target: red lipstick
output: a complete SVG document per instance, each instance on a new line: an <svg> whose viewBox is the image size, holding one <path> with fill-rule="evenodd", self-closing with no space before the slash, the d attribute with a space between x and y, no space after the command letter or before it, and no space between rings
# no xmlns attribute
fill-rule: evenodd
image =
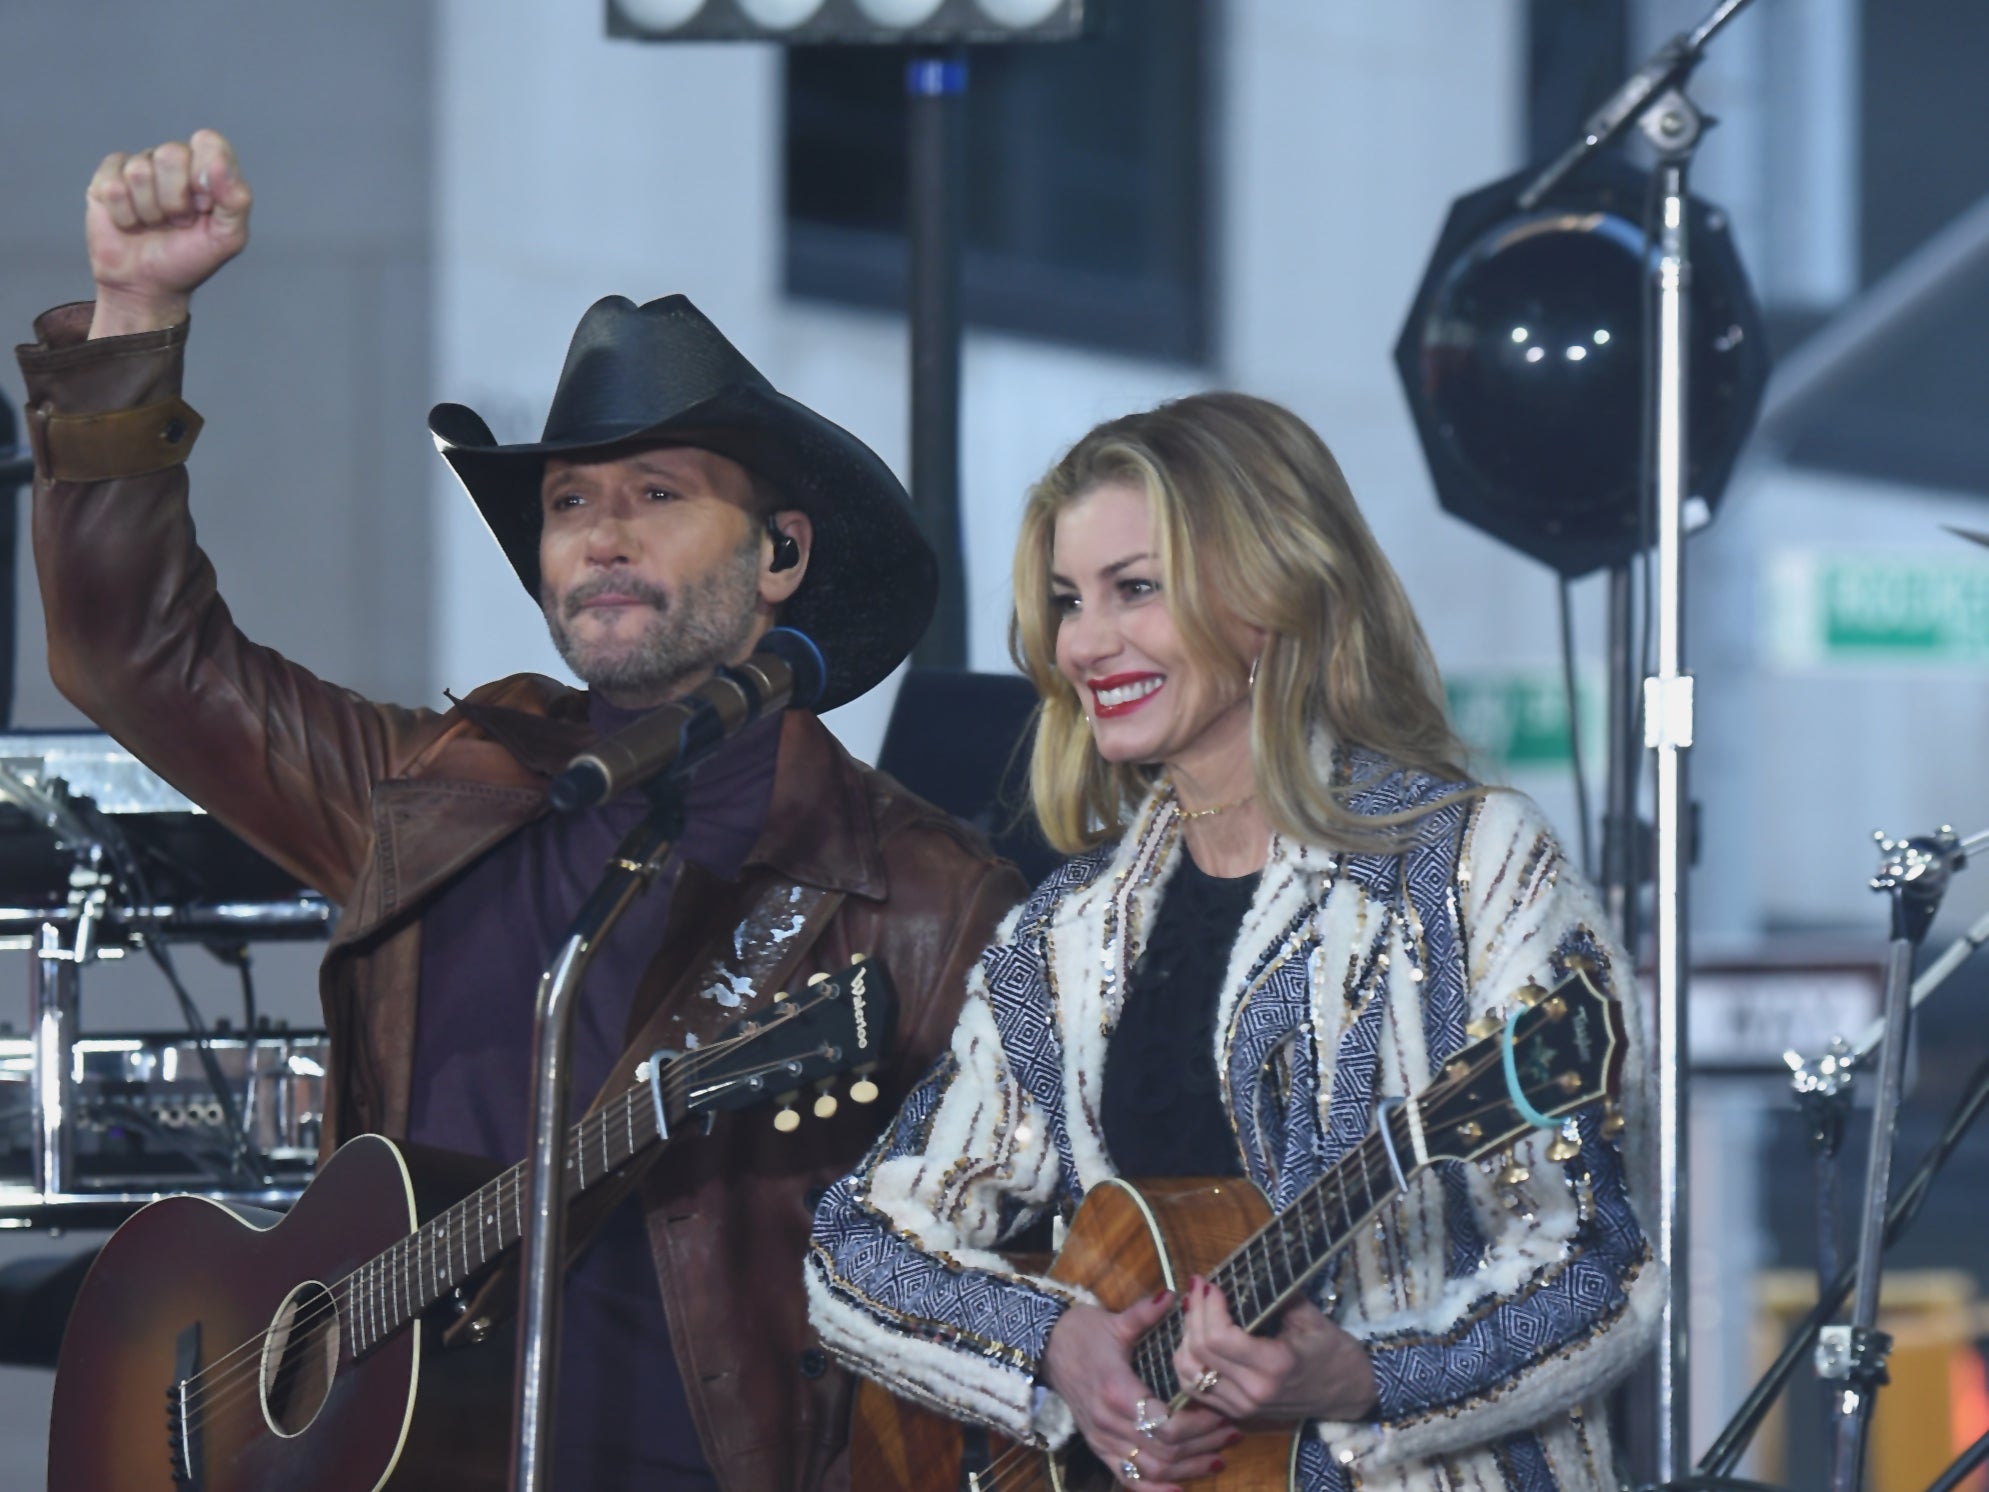
<svg viewBox="0 0 1989 1492"><path fill-rule="evenodd" d="M1151 700L1164 686L1164 675L1149 672L1120 673L1086 682L1094 695L1094 718L1107 719L1123 716L1136 710ZM1152 680L1155 687L1132 698L1108 705L1103 698L1106 693L1141 684Z"/></svg>

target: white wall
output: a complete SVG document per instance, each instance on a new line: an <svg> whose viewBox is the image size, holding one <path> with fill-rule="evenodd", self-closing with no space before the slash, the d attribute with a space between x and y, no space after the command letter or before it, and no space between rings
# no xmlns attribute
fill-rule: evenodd
<svg viewBox="0 0 1989 1492"><path fill-rule="evenodd" d="M257 195L252 247L197 299L185 394L208 421L190 465L196 518L237 616L250 632L336 680L381 697L430 704L428 467L435 460L418 419L428 383L430 16L421 0L348 0L335 7L245 7L228 0L95 0L84 6L0 1L0 319L8 344L29 341L36 312L91 293L81 234L83 191L100 157L216 125L234 137ZM162 980L141 961L93 967L83 982L82 1021L90 1031L174 1029L180 1017ZM0 1487L42 1486L50 1374L0 1368ZM16 721L34 728L82 723L51 685L22 502ZM261 1008L300 1024L319 1024L314 946L264 946L256 958ZM235 979L198 949L185 949L179 964L211 1015L235 1011ZM25 1008L25 954L0 952L0 1009L17 1030ZM0 1234L0 1260L81 1249L89 1237ZM10 356L0 363L0 385L18 407L19 375Z"/></svg>

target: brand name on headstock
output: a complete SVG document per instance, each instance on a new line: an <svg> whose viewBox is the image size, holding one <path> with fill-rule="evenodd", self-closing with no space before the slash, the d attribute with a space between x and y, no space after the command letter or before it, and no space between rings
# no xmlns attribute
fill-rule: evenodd
<svg viewBox="0 0 1989 1492"><path fill-rule="evenodd" d="M867 1050L869 1045L865 993L867 970L858 969L849 987L857 1044L860 1049Z"/></svg>

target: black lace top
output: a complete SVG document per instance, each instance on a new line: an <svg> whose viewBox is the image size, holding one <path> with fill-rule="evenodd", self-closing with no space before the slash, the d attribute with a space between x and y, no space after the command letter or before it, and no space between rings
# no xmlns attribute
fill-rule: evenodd
<svg viewBox="0 0 1989 1492"><path fill-rule="evenodd" d="M1100 1115L1108 1151L1119 1174L1130 1177L1238 1175L1243 1168L1232 1126L1223 1106L1214 1057L1214 1029L1224 973L1260 877L1220 878L1205 874L1186 853L1162 897L1147 944L1134 968L1121 1017L1108 1043Z"/></svg>

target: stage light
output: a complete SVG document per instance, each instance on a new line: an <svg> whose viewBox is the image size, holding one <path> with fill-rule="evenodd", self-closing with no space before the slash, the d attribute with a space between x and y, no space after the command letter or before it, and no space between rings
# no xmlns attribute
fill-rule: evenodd
<svg viewBox="0 0 1989 1492"><path fill-rule="evenodd" d="M616 0L616 5L622 15L633 25L644 28L661 30L681 27L693 18L706 5L706 0Z"/></svg>
<svg viewBox="0 0 1989 1492"><path fill-rule="evenodd" d="M1035 26L1047 19L1057 8L1061 0L977 0L980 9L998 24L1018 28Z"/></svg>
<svg viewBox="0 0 1989 1492"><path fill-rule="evenodd" d="M822 7L824 0L738 0L740 7L751 20L772 30L785 31L801 25L812 18Z"/></svg>
<svg viewBox="0 0 1989 1492"><path fill-rule="evenodd" d="M1644 307L1656 254L1642 227L1648 178L1615 156L1594 160L1531 213L1518 210L1515 198L1536 172L1521 172L1455 202L1396 347L1396 360L1441 503L1446 510L1570 577L1626 559L1642 547L1644 377L1650 347ZM1694 198L1690 221L1695 257L1691 318L1691 492L1716 506L1759 405L1769 366L1763 324L1721 212Z"/></svg>
<svg viewBox="0 0 1989 1492"><path fill-rule="evenodd" d="M904 28L920 25L928 20L939 7L941 0L856 0L857 9L873 23L883 27Z"/></svg>
<svg viewBox="0 0 1989 1492"><path fill-rule="evenodd" d="M1083 35L1101 0L606 0L607 31L611 36L654 41L778 41L792 45L825 44L888 44L936 47L980 43L1066 41Z"/></svg>

